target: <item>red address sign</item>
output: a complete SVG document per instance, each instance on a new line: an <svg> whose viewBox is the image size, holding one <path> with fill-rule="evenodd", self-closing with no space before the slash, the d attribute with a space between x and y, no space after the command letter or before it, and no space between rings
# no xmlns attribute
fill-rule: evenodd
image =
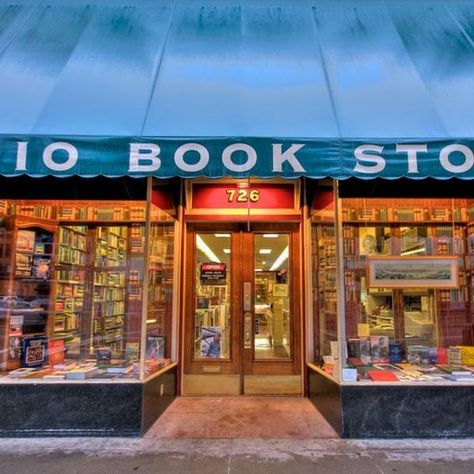
<svg viewBox="0 0 474 474"><path fill-rule="evenodd" d="M245 209L249 208L258 209L295 209L295 189L293 184L252 184L247 187L240 187L236 184L231 183L225 184L202 184L198 183L193 185L192 192L192 209Z"/></svg>

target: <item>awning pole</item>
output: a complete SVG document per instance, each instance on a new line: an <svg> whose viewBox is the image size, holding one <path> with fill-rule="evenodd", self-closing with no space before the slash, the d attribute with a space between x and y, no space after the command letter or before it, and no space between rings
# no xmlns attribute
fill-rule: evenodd
<svg viewBox="0 0 474 474"><path fill-rule="evenodd" d="M345 348L346 342L345 313L345 283L344 266L343 243L343 229L341 203L339 196L339 188L338 181L334 180L335 222L335 231L336 271L337 319L337 326L338 358L336 362L337 368L337 373L339 380L342 380L342 371L346 364L345 356L346 352Z"/></svg>

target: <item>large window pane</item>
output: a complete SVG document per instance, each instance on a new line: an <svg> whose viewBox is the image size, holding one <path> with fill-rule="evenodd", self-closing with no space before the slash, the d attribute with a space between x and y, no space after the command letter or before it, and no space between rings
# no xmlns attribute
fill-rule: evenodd
<svg viewBox="0 0 474 474"><path fill-rule="evenodd" d="M37 382L44 380L62 381L91 379L116 382L138 379L145 374L141 371L142 337L145 315L148 335L160 337L164 345L145 366L148 374L169 363L171 338L171 304L172 300L174 219L157 208L153 212L148 241L146 234L146 201L81 201L1 200L0 206L0 374L14 380L18 377ZM146 292L148 307L143 307Z"/></svg>

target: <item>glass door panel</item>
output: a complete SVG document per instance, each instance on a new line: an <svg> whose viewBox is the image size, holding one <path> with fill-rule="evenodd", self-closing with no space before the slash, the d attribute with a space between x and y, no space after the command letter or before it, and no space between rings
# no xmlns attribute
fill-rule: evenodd
<svg viewBox="0 0 474 474"><path fill-rule="evenodd" d="M231 233L195 233L195 287L194 336L193 351L194 359L228 359L230 355L231 319L230 290L231 286Z"/></svg>
<svg viewBox="0 0 474 474"><path fill-rule="evenodd" d="M254 259L255 281L254 286L255 290L254 305L255 320L254 337L254 360L290 359L291 353L290 322L290 290L289 249L289 234L264 233L254 235Z"/></svg>

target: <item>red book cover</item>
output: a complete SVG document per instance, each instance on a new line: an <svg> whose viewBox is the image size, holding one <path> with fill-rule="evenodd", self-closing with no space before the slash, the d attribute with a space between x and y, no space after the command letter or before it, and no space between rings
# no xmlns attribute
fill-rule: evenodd
<svg viewBox="0 0 474 474"><path fill-rule="evenodd" d="M49 341L48 346L48 359L49 365L53 366L64 363L64 341L61 339Z"/></svg>
<svg viewBox="0 0 474 474"><path fill-rule="evenodd" d="M377 370L368 370L367 373L371 380L376 381L399 381L398 377L391 371Z"/></svg>

